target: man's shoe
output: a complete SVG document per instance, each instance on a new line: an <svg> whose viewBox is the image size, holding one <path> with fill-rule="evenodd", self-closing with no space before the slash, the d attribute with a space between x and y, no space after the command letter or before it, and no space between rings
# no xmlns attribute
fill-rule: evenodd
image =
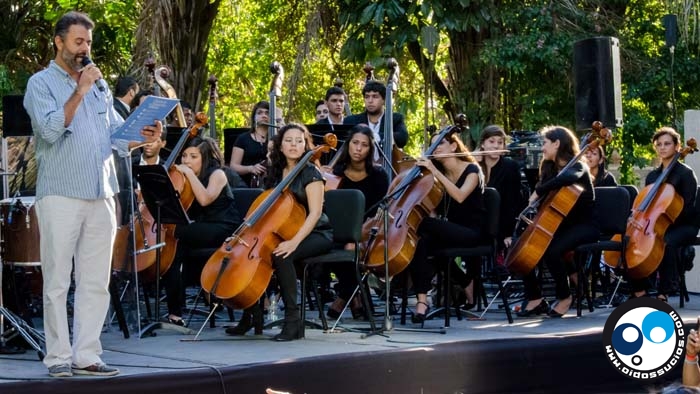
<svg viewBox="0 0 700 394"><path fill-rule="evenodd" d="M105 376L113 376L119 374L120 371L116 368L110 367L105 364L93 364L86 367L80 368L73 366L72 369L73 374L80 375Z"/></svg>
<svg viewBox="0 0 700 394"><path fill-rule="evenodd" d="M57 364L59 365L55 365L48 367L50 377L72 377L73 375L70 364Z"/></svg>

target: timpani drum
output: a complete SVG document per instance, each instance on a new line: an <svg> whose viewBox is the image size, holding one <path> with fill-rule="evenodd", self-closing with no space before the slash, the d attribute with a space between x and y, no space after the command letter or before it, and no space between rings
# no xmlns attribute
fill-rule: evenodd
<svg viewBox="0 0 700 394"><path fill-rule="evenodd" d="M40 239L38 223L34 205L35 201L34 196L0 200L0 216L1 220L3 246L2 250L3 260L4 264L23 266L40 266L40 252L39 243Z"/></svg>

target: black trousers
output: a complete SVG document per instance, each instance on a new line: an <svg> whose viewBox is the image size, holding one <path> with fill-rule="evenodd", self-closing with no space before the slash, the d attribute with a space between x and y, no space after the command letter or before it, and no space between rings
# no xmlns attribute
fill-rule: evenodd
<svg viewBox="0 0 700 394"><path fill-rule="evenodd" d="M417 231L420 237L416 247L415 254L409 266L415 292L419 294L426 294L431 288L431 280L435 272L435 263L430 261L428 257L431 252L437 249L452 247L469 247L477 245L482 236L479 230L437 218L428 217L423 219ZM465 280L467 285L475 275L474 270L470 269Z"/></svg>
<svg viewBox="0 0 700 394"><path fill-rule="evenodd" d="M557 299L566 299L571 295L568 281L567 274L573 272L567 265L564 260L564 255L568 252L573 250L579 245L586 243L595 242L599 236L599 231L593 224L585 223L559 228L555 233L547 249L544 254L540 263L545 263L556 284L555 290ZM530 273L523 277L526 298L529 300L534 300L542 298L542 291L534 269Z"/></svg>
<svg viewBox="0 0 700 394"><path fill-rule="evenodd" d="M690 225L670 225L664 236L664 240L666 244L663 257L656 271L647 278L637 279L632 279L630 284L633 292L646 291L655 283L658 275L658 283L656 287L659 294L667 295L678 290L678 281L680 277L681 262L679 253L682 246L687 245L695 241L698 231L697 227Z"/></svg>
<svg viewBox="0 0 700 394"><path fill-rule="evenodd" d="M332 246L332 241L318 233L312 231L299 245L295 251L285 258L273 257L273 266L276 270L276 275L285 309L285 322L294 322L300 320L299 308L297 301L297 278L296 263L303 259L323 254L329 252Z"/></svg>
<svg viewBox="0 0 700 394"><path fill-rule="evenodd" d="M192 273L201 271L201 268L189 270L183 268L184 264L193 265L202 265L205 261L192 261L192 252L197 249L220 247L225 239L232 234L239 225L233 224L198 222L194 222L187 225L177 225L175 233L178 243L175 256L171 266L162 278L167 298L168 313L178 316L182 316L182 309L185 303L185 283L197 283L198 279L194 277L190 278L183 278L183 271Z"/></svg>

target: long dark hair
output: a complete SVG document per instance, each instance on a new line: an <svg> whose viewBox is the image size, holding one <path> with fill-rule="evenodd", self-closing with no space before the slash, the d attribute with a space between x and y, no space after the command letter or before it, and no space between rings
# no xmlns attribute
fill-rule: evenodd
<svg viewBox="0 0 700 394"><path fill-rule="evenodd" d="M297 123L290 123L280 128L273 140L273 146L270 155L270 165L268 170L268 174L265 178L265 189L273 188L283 179L283 171L287 164L287 160L281 150L281 144L287 131L295 129L303 132L305 141L304 154L313 148L312 138L308 130L304 125Z"/></svg>
<svg viewBox="0 0 700 394"><path fill-rule="evenodd" d="M223 163L223 157L216 142L212 138L206 137L198 137L193 138L188 142L183 150L192 147L196 147L199 151L202 157L202 167L198 177L202 182L206 182L213 171L222 167Z"/></svg>
<svg viewBox="0 0 700 394"><path fill-rule="evenodd" d="M540 134L552 142L559 141L559 147L556 156L554 160L542 160L540 167L540 183L541 183L557 175L559 169L559 162L568 162L577 155L580 151L578 142L573 132L567 128L562 126L546 126L540 130Z"/></svg>
<svg viewBox="0 0 700 394"><path fill-rule="evenodd" d="M347 167L350 161L350 155L349 151L350 147L350 142L356 134L360 134L364 135L368 138L370 145L368 154L364 161L365 165L365 170L369 175L374 169L374 164L373 160L376 148L376 144L373 135L372 131L365 123L361 123L354 126L349 132L348 136L345 141L340 152L338 153L339 157L338 160L333 169L333 173L336 175L342 175L344 171Z"/></svg>
<svg viewBox="0 0 700 394"><path fill-rule="evenodd" d="M471 154L458 133L454 132L456 133L451 133L444 137L444 140L448 141L448 143L455 143L457 146L455 153L459 153L464 154L459 156L454 156L459 160L472 163L476 163L475 158ZM445 169L443 165L436 159L431 160L438 170L444 173Z"/></svg>
<svg viewBox="0 0 700 394"><path fill-rule="evenodd" d="M594 180L594 184L599 184L604 178L607 171L605 167L606 161L606 157L604 148L598 144L597 149L600 158L599 162L597 166L597 172L596 176Z"/></svg>
<svg viewBox="0 0 700 394"><path fill-rule="evenodd" d="M255 117L257 110L261 108L266 109L269 111L270 107L269 102L267 101L259 101L254 105L250 118L250 131L251 133L255 133L256 128L256 124Z"/></svg>
<svg viewBox="0 0 700 394"><path fill-rule="evenodd" d="M502 137L504 141L504 149L505 147L505 141L507 136L503 128L499 125L488 125L482 130L478 144L478 149L481 150L483 149L483 143L488 139L492 137ZM488 174L488 170L485 159L482 159L479 163L480 166L485 175ZM498 159L500 161L500 155Z"/></svg>

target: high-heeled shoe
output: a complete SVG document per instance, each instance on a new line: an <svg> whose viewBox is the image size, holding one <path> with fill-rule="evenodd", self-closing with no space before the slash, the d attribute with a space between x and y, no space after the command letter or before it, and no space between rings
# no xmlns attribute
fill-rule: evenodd
<svg viewBox="0 0 700 394"><path fill-rule="evenodd" d="M547 313L549 309L549 306L548 302L544 299L542 299L542 300L537 306L530 310L524 309L515 314L519 317L529 317L535 315L539 315L545 313Z"/></svg>
<svg viewBox="0 0 700 394"><path fill-rule="evenodd" d="M263 331L263 314L261 309L258 304L245 310L237 326L227 328L225 331L228 335L239 336L245 335L252 328L254 328L254 335L261 335Z"/></svg>
<svg viewBox="0 0 700 394"><path fill-rule="evenodd" d="M561 318L567 312L561 313L556 311L555 308L560 304L561 300L559 300L552 304L552 305L549 311L548 312L548 316L556 318ZM572 299L570 306L573 305L573 297L568 297Z"/></svg>
<svg viewBox="0 0 700 394"><path fill-rule="evenodd" d="M417 324L423 324L425 320L430 308L428 304L424 302L420 301L419 300L416 304L416 305L421 304L425 306L426 306L426 310L422 313L420 313L414 312L411 318L412 323Z"/></svg>
<svg viewBox="0 0 700 394"><path fill-rule="evenodd" d="M285 321L282 329L280 333L276 335L272 338L274 341L281 342L296 340L301 338L301 324L304 324L300 319L295 321Z"/></svg>

